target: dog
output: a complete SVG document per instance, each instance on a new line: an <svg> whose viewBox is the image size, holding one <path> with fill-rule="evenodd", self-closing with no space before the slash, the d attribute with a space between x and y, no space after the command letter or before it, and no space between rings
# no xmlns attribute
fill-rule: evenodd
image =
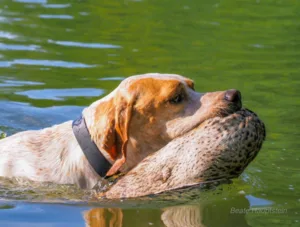
<svg viewBox="0 0 300 227"><path fill-rule="evenodd" d="M207 119L232 113L241 107L239 91L233 90L205 93L196 93L193 81L180 75L168 74L149 73L130 77L122 81L118 87L106 96L96 101L84 109L81 116L74 121L69 121L45 129L19 132L0 141L0 176L7 177L19 177L38 182L51 182L61 184L75 184L82 188L92 189L100 180L119 173L126 173L150 154L157 151L172 140L192 130Z"/></svg>

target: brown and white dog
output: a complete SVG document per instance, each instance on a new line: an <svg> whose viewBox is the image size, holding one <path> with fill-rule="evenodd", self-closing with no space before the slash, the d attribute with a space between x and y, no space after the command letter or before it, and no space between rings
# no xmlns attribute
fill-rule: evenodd
<svg viewBox="0 0 300 227"><path fill-rule="evenodd" d="M119 86L107 96L93 103L88 107L84 109L82 114L92 140L111 166L105 176L111 176L118 172L126 172L130 170L148 155L160 149L173 139L190 131L207 119L232 113L241 107L239 90L232 90L202 94L194 91L193 81L179 75L152 73L130 77L121 82ZM101 178L90 165L74 135L72 128L72 120L64 123L36 131L27 131L18 133L0 141L0 176L7 177L23 177L30 180L42 182L51 182L63 184L76 184L83 188L92 188Z"/></svg>

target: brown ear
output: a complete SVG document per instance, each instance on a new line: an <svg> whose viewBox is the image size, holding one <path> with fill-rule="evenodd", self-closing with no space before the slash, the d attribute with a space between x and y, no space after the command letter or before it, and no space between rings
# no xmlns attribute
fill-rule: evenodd
<svg viewBox="0 0 300 227"><path fill-rule="evenodd" d="M111 154L112 153L116 152L119 157L115 162L111 168L107 173L108 174L105 175L110 176L116 173L125 162L126 160L126 151L128 139L129 129L129 124L131 119L133 104L133 100L128 101L127 103L124 99L118 103L115 113L115 129L117 137L117 138L121 143L114 146L115 147L111 150Z"/></svg>
<svg viewBox="0 0 300 227"><path fill-rule="evenodd" d="M186 79L185 81L188 86L189 87L193 90L195 90L194 85L194 81L189 79Z"/></svg>
<svg viewBox="0 0 300 227"><path fill-rule="evenodd" d="M96 120L95 127L97 131L96 136L94 133L93 139L101 151L106 153L111 159L114 163L106 175L110 176L116 173L126 161L126 150L128 139L129 123L132 115L133 99L127 101L123 96L118 99L113 99L104 103L100 103L96 110Z"/></svg>

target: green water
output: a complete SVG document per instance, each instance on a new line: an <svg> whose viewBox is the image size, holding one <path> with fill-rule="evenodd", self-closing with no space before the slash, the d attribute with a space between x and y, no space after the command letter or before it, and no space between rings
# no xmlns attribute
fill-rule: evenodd
<svg viewBox="0 0 300 227"><path fill-rule="evenodd" d="M80 194L75 203L72 195L81 193L72 190L68 197L61 192L62 188L52 193L28 189L18 190L1 185L0 226L84 226L85 220L93 219L92 226L108 226L109 221L116 226L300 226L300 134L299 130L300 114L300 0L246 0L242 1L226 0L185 0L181 1L161 0L103 0L70 1L24 0L0 0L0 130L10 134L24 130L42 128L77 117L83 108L111 91L122 79L131 75L149 72L176 73L192 78L196 83L196 90L203 92L236 88L242 92L244 106L254 110L267 125L267 139L260 153L239 179L229 186L222 186L213 191L197 192L192 195L188 192L178 193L166 198L148 198L144 200L88 202ZM54 202L56 194L59 203L29 202L34 199L40 201L50 199ZM244 208L253 210L238 213L233 210Z"/></svg>

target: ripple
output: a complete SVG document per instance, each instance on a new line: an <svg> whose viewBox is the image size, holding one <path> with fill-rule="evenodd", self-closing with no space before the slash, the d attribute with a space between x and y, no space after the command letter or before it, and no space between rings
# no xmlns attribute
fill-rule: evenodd
<svg viewBox="0 0 300 227"><path fill-rule="evenodd" d="M16 18L11 17L11 18L0 16L0 23L11 23L15 21L21 21L25 19L21 18L15 17Z"/></svg>
<svg viewBox="0 0 300 227"><path fill-rule="evenodd" d="M85 16L89 15L89 13L87 12L79 12L80 15Z"/></svg>
<svg viewBox="0 0 300 227"><path fill-rule="evenodd" d="M103 77L105 78L100 78L97 80L108 81L120 81L125 79L125 77Z"/></svg>
<svg viewBox="0 0 300 227"><path fill-rule="evenodd" d="M14 34L8 32L0 31L0 38L4 38L12 40L10 39L16 39L18 36Z"/></svg>
<svg viewBox="0 0 300 227"><path fill-rule="evenodd" d="M39 18L48 19L73 19L74 17L70 15L55 15L45 14L41 14L40 13Z"/></svg>
<svg viewBox="0 0 300 227"><path fill-rule="evenodd" d="M90 48L108 49L113 48L122 48L121 46L109 44L93 43L73 42L75 41L58 41L50 40L49 38L48 43L53 43L58 45L69 46L77 47Z"/></svg>
<svg viewBox="0 0 300 227"><path fill-rule="evenodd" d="M37 45L26 45L12 44L8 44L0 43L0 50L20 50L35 51L40 50L41 47Z"/></svg>
<svg viewBox="0 0 300 227"><path fill-rule="evenodd" d="M55 60L45 60L27 59L16 59L12 61L0 61L0 68L3 67L10 67L14 65L14 64L27 65L34 65L43 66L54 67L73 68L89 68L98 66L96 65L90 65L82 63L74 62L70 62Z"/></svg>
<svg viewBox="0 0 300 227"><path fill-rule="evenodd" d="M12 80L3 80L1 84L0 82L0 87L18 87L26 85L43 85L45 84L41 82L29 81Z"/></svg>
<svg viewBox="0 0 300 227"><path fill-rule="evenodd" d="M29 98L34 99L38 99L55 100L60 101L65 100L66 97L97 97L102 95L106 92L102 89L88 88L73 88L71 89L51 89L31 90L23 91L19 92L15 92L15 94L20 95L26 96Z"/></svg>
<svg viewBox="0 0 300 227"><path fill-rule="evenodd" d="M12 66L11 62L5 61L0 61L0 68L5 68L3 67L7 68L5 67L11 67Z"/></svg>
<svg viewBox="0 0 300 227"><path fill-rule="evenodd" d="M38 4L46 4L47 2L47 0L14 0L14 2L26 3L30 3L33 4L31 3Z"/></svg>
<svg viewBox="0 0 300 227"><path fill-rule="evenodd" d="M71 4L43 4L43 7L48 8L67 8L71 6Z"/></svg>
<svg viewBox="0 0 300 227"><path fill-rule="evenodd" d="M272 48L274 47L270 45L258 44L253 44L249 45L249 46L260 49L268 48Z"/></svg>
<svg viewBox="0 0 300 227"><path fill-rule="evenodd" d="M7 18L2 16L0 16L0 23L7 23L11 21Z"/></svg>
<svg viewBox="0 0 300 227"><path fill-rule="evenodd" d="M46 127L63 122L68 120L75 119L79 116L81 112L84 107L76 106L55 106L44 108L34 107L27 103L8 101L0 101L1 110L0 112L1 126L5 127L4 131L8 133L24 130L38 129ZM12 128L14 130L8 130Z"/></svg>

